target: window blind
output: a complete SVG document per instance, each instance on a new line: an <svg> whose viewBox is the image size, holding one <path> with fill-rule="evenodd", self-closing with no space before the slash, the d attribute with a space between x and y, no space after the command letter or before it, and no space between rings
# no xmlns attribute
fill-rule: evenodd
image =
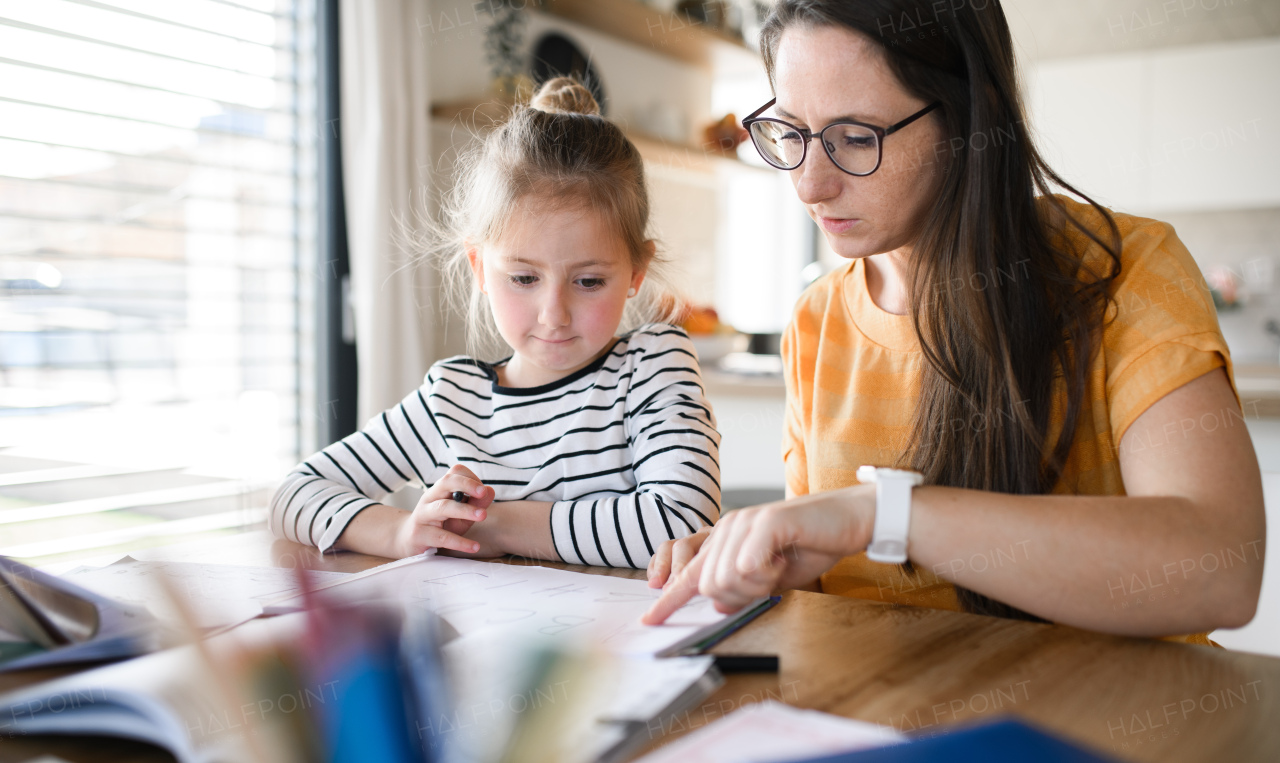
<svg viewBox="0 0 1280 763"><path fill-rule="evenodd" d="M313 2L299 0L0 0L0 552L44 563L234 528L258 521L272 479L296 459L313 426L310 371L315 212L315 43Z"/></svg>

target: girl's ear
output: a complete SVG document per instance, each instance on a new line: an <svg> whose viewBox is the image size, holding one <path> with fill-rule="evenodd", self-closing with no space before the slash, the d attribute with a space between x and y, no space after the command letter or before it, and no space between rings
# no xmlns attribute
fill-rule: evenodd
<svg viewBox="0 0 1280 763"><path fill-rule="evenodd" d="M629 295L633 296L638 293L647 274L647 265L639 268L634 268L630 283L630 288ZM656 253L656 243L652 240L648 240L644 242L647 253L646 262L651 262Z"/></svg>
<svg viewBox="0 0 1280 763"><path fill-rule="evenodd" d="M486 293L482 255L479 246L468 243L465 248L465 252L478 288L482 293Z"/></svg>

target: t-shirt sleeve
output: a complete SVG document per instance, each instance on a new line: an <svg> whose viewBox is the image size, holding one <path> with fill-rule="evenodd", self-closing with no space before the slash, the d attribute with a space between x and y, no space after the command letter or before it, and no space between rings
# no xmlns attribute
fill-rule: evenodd
<svg viewBox="0 0 1280 763"><path fill-rule="evenodd" d="M1103 345L1107 363L1107 398L1113 441L1118 444L1131 424L1158 400L1197 378L1222 367L1235 390L1230 352L1222 335L1209 287L1189 252L1168 224L1153 221L1135 228L1124 237L1123 267L1113 286L1114 305L1108 310L1109 321L1104 328Z"/></svg>
<svg viewBox="0 0 1280 763"><path fill-rule="evenodd" d="M806 381L800 360L800 345L801 339L797 320L793 320L788 326L781 339L780 350L783 361L786 392L782 445L782 456L784 463L786 485L790 495L804 495L809 493L807 457L804 440L804 421L802 391L811 385L811 379Z"/></svg>
<svg viewBox="0 0 1280 763"><path fill-rule="evenodd" d="M269 529L278 537L318 547L322 551L330 550L355 515L412 481L428 487L447 470L446 456L447 448L428 401L433 380L429 373L425 385L408 395L400 404L372 418L363 429L310 456L291 471L277 490L272 500L268 518Z"/></svg>

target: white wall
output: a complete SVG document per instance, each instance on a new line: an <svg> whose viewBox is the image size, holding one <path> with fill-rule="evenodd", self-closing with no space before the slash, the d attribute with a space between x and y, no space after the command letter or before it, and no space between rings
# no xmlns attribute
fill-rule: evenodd
<svg viewBox="0 0 1280 763"><path fill-rule="evenodd" d="M781 452L785 401L782 393L770 396L759 394L735 394L713 391L709 396L722 438L720 449L721 485L724 490L751 488L783 488L785 484L785 472Z"/></svg>

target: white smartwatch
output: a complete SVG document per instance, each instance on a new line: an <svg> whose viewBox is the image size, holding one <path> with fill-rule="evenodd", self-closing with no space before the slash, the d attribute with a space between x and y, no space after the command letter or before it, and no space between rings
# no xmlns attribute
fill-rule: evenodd
<svg viewBox="0 0 1280 763"><path fill-rule="evenodd" d="M923 483L923 475L917 471L863 465L857 469L856 476L861 483L874 483L876 487L876 508L872 540L866 552L869 559L883 563L903 563L907 561L907 544L911 512L912 489Z"/></svg>

